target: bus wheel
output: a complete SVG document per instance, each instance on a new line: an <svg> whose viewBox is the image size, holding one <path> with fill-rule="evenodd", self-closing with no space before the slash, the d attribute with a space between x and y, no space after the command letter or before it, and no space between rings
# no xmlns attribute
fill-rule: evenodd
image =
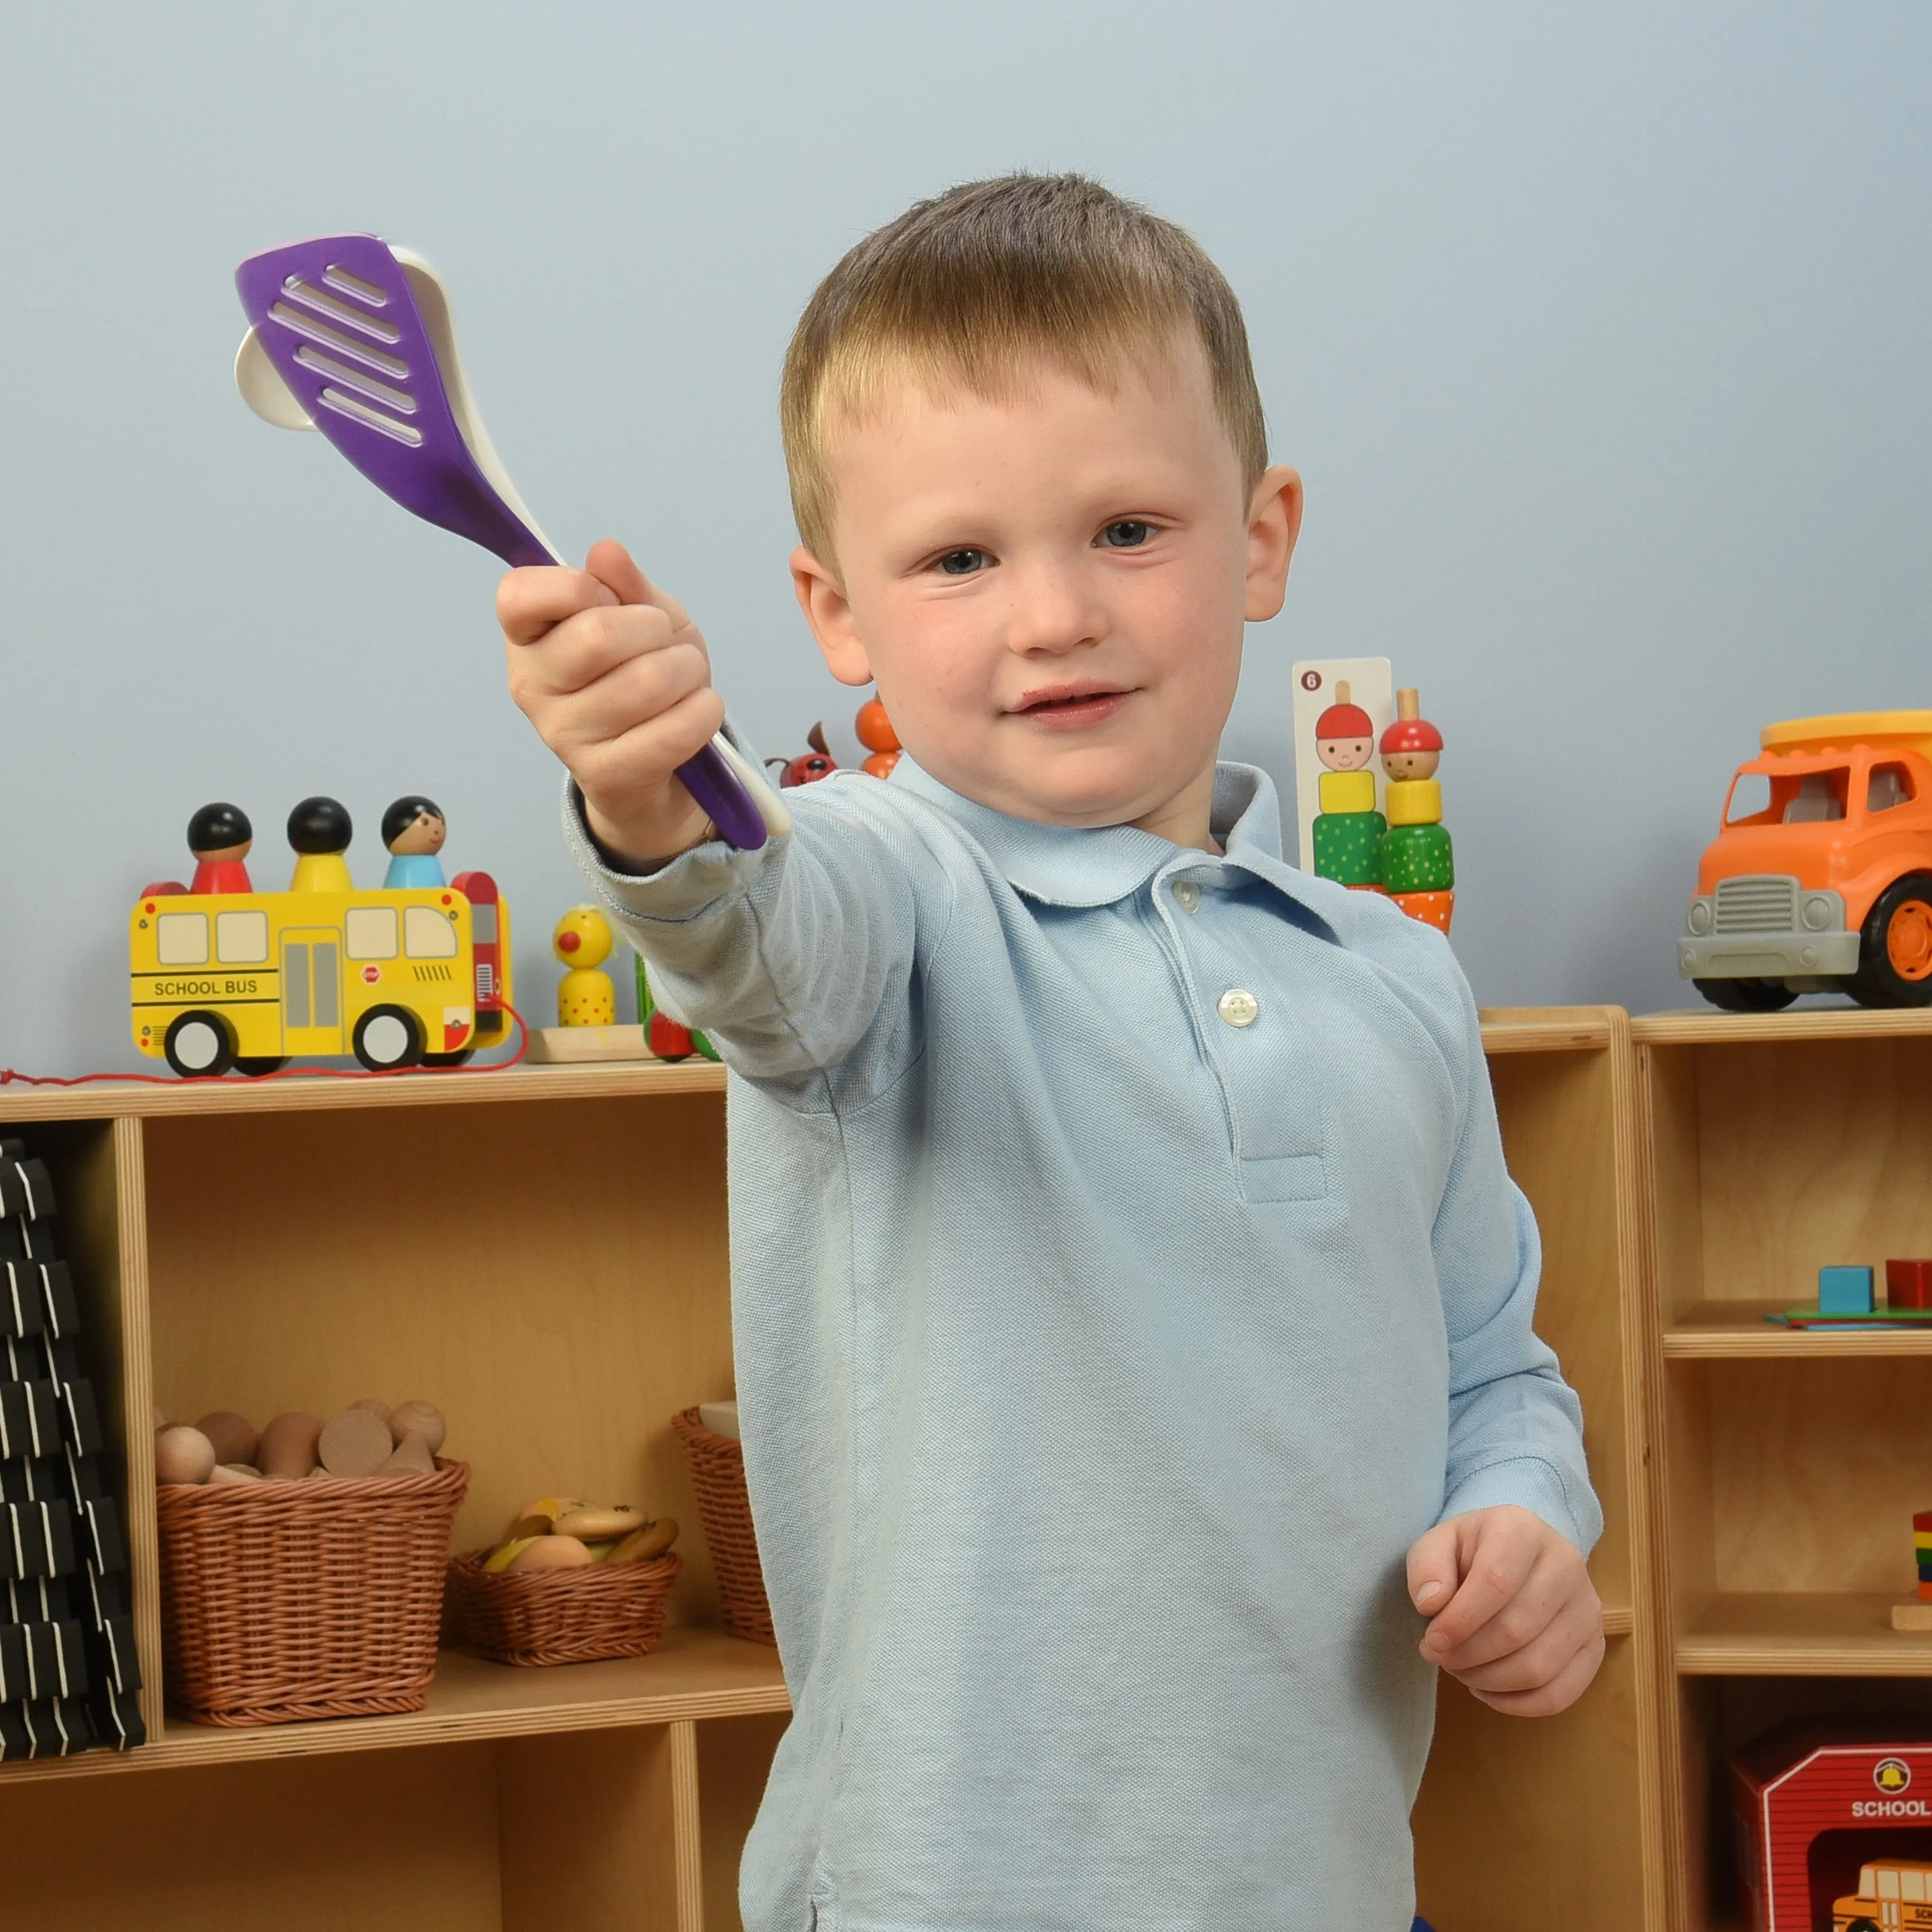
<svg viewBox="0 0 1932 1932"><path fill-rule="evenodd" d="M170 1024L164 1036L164 1051L168 1064L178 1076L187 1078L225 1075L234 1062L233 1046L226 1026L218 1015L202 1010L182 1014Z"/></svg>
<svg viewBox="0 0 1932 1932"><path fill-rule="evenodd" d="M1724 1010L1739 1012L1769 1012L1790 1005L1797 996L1780 981L1745 978L1695 978L1691 984L1708 1002Z"/></svg>
<svg viewBox="0 0 1932 1932"><path fill-rule="evenodd" d="M233 1063L236 1070L249 1077L260 1077L278 1072L288 1064L288 1056L238 1056Z"/></svg>
<svg viewBox="0 0 1932 1932"><path fill-rule="evenodd" d="M1932 874L1907 874L1886 890L1874 904L1862 929L1858 968L1848 982L1848 989L1859 1003L1869 1006L1906 1007L1932 1004Z"/></svg>
<svg viewBox="0 0 1932 1932"><path fill-rule="evenodd" d="M375 1072L412 1066L422 1060L423 1039L416 1018L404 1008L392 1006L380 1006L369 1010L356 1024L352 1040L353 1052L363 1066Z"/></svg>
<svg viewBox="0 0 1932 1932"><path fill-rule="evenodd" d="M426 1053L422 1057L422 1064L434 1067L453 1067L464 1065L472 1058L475 1050L472 1046L446 1053Z"/></svg>

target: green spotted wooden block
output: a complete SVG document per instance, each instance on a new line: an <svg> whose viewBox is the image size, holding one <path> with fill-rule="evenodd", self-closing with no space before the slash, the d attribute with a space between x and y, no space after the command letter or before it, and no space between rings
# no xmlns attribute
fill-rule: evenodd
<svg viewBox="0 0 1932 1932"><path fill-rule="evenodd" d="M1379 812L1322 814L1315 819L1313 827L1314 868L1318 875L1347 885L1372 885L1378 883L1379 852L1388 826Z"/></svg>
<svg viewBox="0 0 1932 1932"><path fill-rule="evenodd" d="M1454 886L1452 842L1447 829L1439 824L1420 824L1391 827L1380 843L1380 882L1391 894L1448 891Z"/></svg>

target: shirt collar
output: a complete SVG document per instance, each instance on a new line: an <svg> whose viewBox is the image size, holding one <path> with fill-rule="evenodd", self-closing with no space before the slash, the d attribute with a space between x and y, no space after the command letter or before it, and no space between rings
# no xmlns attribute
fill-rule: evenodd
<svg viewBox="0 0 1932 1932"><path fill-rule="evenodd" d="M956 794L902 753L889 782L938 807L964 828L1017 890L1038 902L1064 907L1096 907L1118 902L1163 872L1226 867L1240 869L1291 901L1337 943L1347 944L1354 937L1355 912L1345 890L1311 878L1282 859L1277 795L1271 778L1257 767L1228 762L1217 764L1210 828L1225 848L1222 858L1129 826L1084 828L1051 826L1011 817Z"/></svg>

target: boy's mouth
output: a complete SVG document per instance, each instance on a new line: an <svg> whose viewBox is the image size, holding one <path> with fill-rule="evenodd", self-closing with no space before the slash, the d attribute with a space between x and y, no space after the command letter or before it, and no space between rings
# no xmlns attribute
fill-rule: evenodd
<svg viewBox="0 0 1932 1932"><path fill-rule="evenodd" d="M1115 713L1130 693L1120 687L1094 684L1070 684L1040 688L1026 693L1012 709L1014 714L1052 728L1072 729L1100 722Z"/></svg>

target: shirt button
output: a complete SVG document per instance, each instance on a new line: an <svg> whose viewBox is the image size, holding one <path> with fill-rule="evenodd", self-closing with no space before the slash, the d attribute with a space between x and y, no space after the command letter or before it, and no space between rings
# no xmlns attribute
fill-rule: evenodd
<svg viewBox="0 0 1932 1932"><path fill-rule="evenodd" d="M1248 991L1237 988L1226 991L1217 1002L1217 1012L1226 1023L1237 1028L1248 1027L1258 1018L1260 1009L1256 997Z"/></svg>
<svg viewBox="0 0 1932 1932"><path fill-rule="evenodd" d="M1184 880L1175 883L1172 889L1174 899L1183 911L1191 914L1197 910L1200 902L1201 894L1199 886L1190 881Z"/></svg>

